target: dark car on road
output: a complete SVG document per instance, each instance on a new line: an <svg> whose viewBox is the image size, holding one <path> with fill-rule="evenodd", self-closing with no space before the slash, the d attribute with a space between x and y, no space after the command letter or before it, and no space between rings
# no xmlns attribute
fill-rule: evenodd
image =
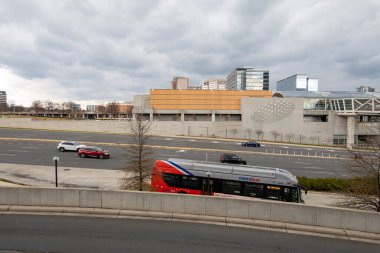
<svg viewBox="0 0 380 253"><path fill-rule="evenodd" d="M251 147L260 147L260 143L254 141L250 141L248 142L242 142L242 146Z"/></svg>
<svg viewBox="0 0 380 253"><path fill-rule="evenodd" d="M78 156L82 157L80 158L91 157L96 157L100 159L106 158L110 158L110 152L99 147L95 146L87 146L80 148L78 151Z"/></svg>
<svg viewBox="0 0 380 253"><path fill-rule="evenodd" d="M237 164L241 164L245 165L247 164L246 160L245 160L234 154L223 154L222 156L221 154L220 161L222 163L226 163Z"/></svg>

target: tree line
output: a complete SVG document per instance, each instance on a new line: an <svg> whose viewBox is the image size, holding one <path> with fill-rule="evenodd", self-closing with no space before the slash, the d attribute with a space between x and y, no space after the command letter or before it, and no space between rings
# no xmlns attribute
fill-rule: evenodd
<svg viewBox="0 0 380 253"><path fill-rule="evenodd" d="M29 107L25 107L20 105L10 104L11 105L3 104L0 105L0 112L7 112L8 114L24 112L28 112L32 115L38 116L42 114L46 115L51 114L63 114L69 117L74 117L85 112L90 112L102 115L108 115L111 117L118 117L121 112L121 104L115 101L106 104L100 105L96 105L88 111L81 109L80 105L73 101L68 101L60 103L54 102L50 100L40 101L42 100L34 100ZM122 113L128 116L132 116L132 105L123 109Z"/></svg>

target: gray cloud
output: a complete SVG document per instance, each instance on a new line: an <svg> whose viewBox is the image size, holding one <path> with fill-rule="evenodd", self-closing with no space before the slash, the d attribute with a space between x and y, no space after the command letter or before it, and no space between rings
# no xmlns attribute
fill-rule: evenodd
<svg viewBox="0 0 380 253"><path fill-rule="evenodd" d="M150 88L169 88L170 81L174 75L187 75L194 86L207 78L225 78L232 69L239 66L251 66L270 71L271 88L275 87L276 81L296 73L305 73L320 80L320 89L325 90L353 90L360 85L367 84L379 89L380 46L380 3L374 0L360 1L329 0L299 1L294 0L276 1L252 1L246 0L224 1L180 1L176 0L154 1L108 1L90 0L82 1L0 0L0 65L13 75L12 81L0 79L0 89L5 89L17 103L28 103L34 99L93 101L129 100L137 93L147 93ZM20 94L29 94L25 100Z"/></svg>

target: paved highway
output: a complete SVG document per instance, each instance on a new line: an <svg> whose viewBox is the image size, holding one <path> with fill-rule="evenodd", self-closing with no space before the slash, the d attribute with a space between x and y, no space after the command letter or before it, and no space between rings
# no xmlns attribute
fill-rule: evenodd
<svg viewBox="0 0 380 253"><path fill-rule="evenodd" d="M67 167L73 167L107 169L121 169L128 160L127 153L124 147L118 144L132 143L127 135L92 133L64 132L53 131L31 130L4 129L0 128L0 162L5 163L39 165L52 165L52 157L58 155L60 158L60 166ZM179 158L199 160L205 160L217 162L221 154L225 152L237 153L242 157L247 160L248 164L260 166L275 167L286 169L298 176L319 177L347 177L349 174L346 169L350 160L344 159L333 159L318 157L305 157L285 155L274 155L259 153L263 151L267 146L259 148L252 148L242 147L239 142L235 142L218 140L165 137L153 136L150 145L153 145L153 158L158 159ZM87 158L83 159L78 157L75 152L67 152L61 153L56 150L57 143L61 140L75 140L100 144L111 151L112 158L109 160L103 160ZM296 149L303 149L305 153L308 147L292 147L292 152ZM342 150L334 150L335 153L343 154ZM33 139L33 141L27 141L24 139ZM279 147L286 150L283 145ZM315 149L320 151L324 149Z"/></svg>
<svg viewBox="0 0 380 253"><path fill-rule="evenodd" d="M215 253L226 252L230 253L237 252L258 252L262 253L295 252L305 252L312 253L317 252L332 253L362 252L378 252L379 245L346 240L298 235L278 232L212 225L152 220L138 220L130 219L50 216L3 214L0 218L0 252L5 250L36 252L157 252L204 252Z"/></svg>

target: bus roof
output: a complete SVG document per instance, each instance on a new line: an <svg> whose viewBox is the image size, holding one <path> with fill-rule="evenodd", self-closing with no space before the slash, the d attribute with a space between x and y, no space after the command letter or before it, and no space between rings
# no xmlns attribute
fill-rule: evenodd
<svg viewBox="0 0 380 253"><path fill-rule="evenodd" d="M209 176L213 178L217 178L251 182L258 182L271 184L288 185L298 185L298 181L296 177L286 170L276 168L264 167L248 165L240 165L220 163L209 162L192 160L171 158L168 161L173 165L178 167L187 171L192 175L201 177L205 177Z"/></svg>

